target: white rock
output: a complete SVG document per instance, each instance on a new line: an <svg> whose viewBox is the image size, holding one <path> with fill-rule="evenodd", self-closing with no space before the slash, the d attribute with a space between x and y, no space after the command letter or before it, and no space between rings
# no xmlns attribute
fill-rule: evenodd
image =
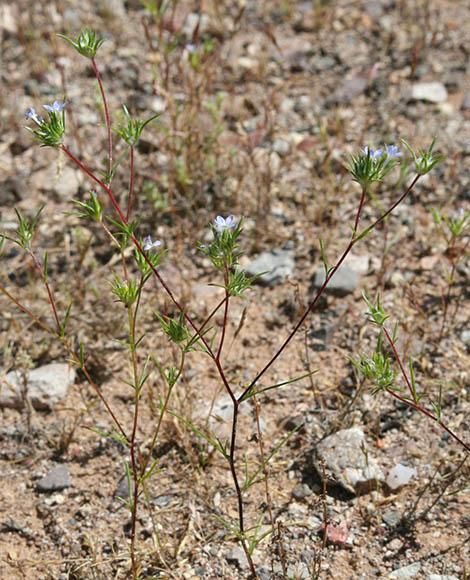
<svg viewBox="0 0 470 580"><path fill-rule="evenodd" d="M66 396L69 386L74 383L75 371L68 364L53 363L33 370L27 373L26 384L27 394L34 408L40 410L46 410L50 409L57 403ZM23 388L23 377L21 372L15 370L8 373L0 382L0 407L22 408L23 404L22 390Z"/></svg>
<svg viewBox="0 0 470 580"><path fill-rule="evenodd" d="M438 82L430 82L428 83L417 83L412 86L411 93L411 98L414 100L419 100L431 102L436 103L441 103L447 101L447 91L445 87L442 83Z"/></svg>
<svg viewBox="0 0 470 580"><path fill-rule="evenodd" d="M16 34L17 28L18 16L14 12L14 8L12 5L4 4L0 7L0 31L5 31L11 34Z"/></svg>
<svg viewBox="0 0 470 580"><path fill-rule="evenodd" d="M206 32L210 24L210 17L206 14L199 14L194 12L188 14L183 28L183 32L187 38L191 39L197 26L199 25L199 34Z"/></svg>
<svg viewBox="0 0 470 580"><path fill-rule="evenodd" d="M421 564L418 562L412 564L398 569L389 574L388 577L391 580L407 580L416 576L420 572L421 568Z"/></svg>
<svg viewBox="0 0 470 580"><path fill-rule="evenodd" d="M317 471L322 472L321 462L323 461L327 471L331 473L338 484L353 493L363 493L369 491L377 486L377 481L383 481L384 474L371 455L366 453L366 445L364 432L358 426L348 429L342 430L323 439L316 447L316 455L314 459Z"/></svg>
<svg viewBox="0 0 470 580"><path fill-rule="evenodd" d="M386 480L388 487L392 490L398 489L400 487L408 484L411 478L417 475L416 469L404 466L400 464L398 464L392 468L389 473Z"/></svg>

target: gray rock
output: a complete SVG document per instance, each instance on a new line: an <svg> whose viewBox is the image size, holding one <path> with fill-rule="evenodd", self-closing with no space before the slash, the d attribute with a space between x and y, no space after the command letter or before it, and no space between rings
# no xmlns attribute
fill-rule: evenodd
<svg viewBox="0 0 470 580"><path fill-rule="evenodd" d="M386 479L386 483L391 490L394 491L405 485L407 485L412 477L416 477L417 473L415 469L400 464L396 464L390 471Z"/></svg>
<svg viewBox="0 0 470 580"><path fill-rule="evenodd" d="M193 39L192 38L197 26L200 36L207 31L210 24L210 18L207 14L201 13L192 12L187 15L186 20L184 24L183 31L184 35L189 39Z"/></svg>
<svg viewBox="0 0 470 580"><path fill-rule="evenodd" d="M294 488L293 493L293 497L297 500L303 499L312 495L312 491L310 487L306 484L299 484Z"/></svg>
<svg viewBox="0 0 470 580"><path fill-rule="evenodd" d="M327 286L325 292L339 297L343 297L350 293L352 293L358 288L358 281L356 273L349 266L341 266L337 272L336 272ZM313 287L317 289L321 287L325 279L325 272L324 268L319 268L313 273L312 282Z"/></svg>
<svg viewBox="0 0 470 580"><path fill-rule="evenodd" d="M33 370L27 373L27 379L26 384L27 394L34 408L38 410L49 410L67 395L69 386L73 384L75 376L75 372L73 368L66 364L53 363ZM0 383L0 407L22 408L24 402L22 397L23 385L23 379L22 374L18 371L11 371Z"/></svg>
<svg viewBox="0 0 470 580"><path fill-rule="evenodd" d="M53 469L44 477L37 483L37 490L41 492L51 492L61 490L67 488L71 486L71 479L70 474L68 468L64 465L60 465Z"/></svg>
<svg viewBox="0 0 470 580"><path fill-rule="evenodd" d="M406 580L415 577L420 572L421 568L421 563L417 562L398 569L394 571L388 575L388 579L393 580Z"/></svg>
<svg viewBox="0 0 470 580"><path fill-rule="evenodd" d="M468 329L464 330L463 330L460 335L460 340L465 344L468 346L470 346L470 330Z"/></svg>
<svg viewBox="0 0 470 580"><path fill-rule="evenodd" d="M271 576L269 570L267 566L264 565L256 569L256 572L259 577L259 580L270 580Z"/></svg>
<svg viewBox="0 0 470 580"><path fill-rule="evenodd" d="M312 329L309 333L309 338L312 339L311 343L311 347L316 351L322 351L326 350L331 343L333 339L335 331L337 327L337 323L329 323L317 329L313 323L312 325Z"/></svg>
<svg viewBox="0 0 470 580"><path fill-rule="evenodd" d="M378 481L383 481L385 475L370 455L366 454L364 433L358 426L348 429L342 430L326 438L317 445L315 462L318 473L322 472L320 461L324 462L327 472L333 475L335 481L347 490L353 493L363 493L375 488Z"/></svg>
<svg viewBox="0 0 470 580"><path fill-rule="evenodd" d="M356 76L349 79L344 80L342 84L333 91L327 98L325 102L326 105L332 105L347 104L353 101L357 97L364 92L368 84L368 78L365 76Z"/></svg>
<svg viewBox="0 0 470 580"><path fill-rule="evenodd" d="M129 491L128 480L125 474L120 480L114 492L113 497L115 499L126 501L130 500L129 499ZM134 481L131 476L131 492L134 493L135 486Z"/></svg>
<svg viewBox="0 0 470 580"><path fill-rule="evenodd" d="M294 259L294 254L291 250L275 249L269 252L264 252L258 256L259 257L246 266L247 275L252 276L264 272L268 272L255 281L262 285L273 286L283 281L287 278L293 276L295 264Z"/></svg>
<svg viewBox="0 0 470 580"><path fill-rule="evenodd" d="M164 507L170 504L173 499L174 499L173 496L167 495L162 495L155 498L152 503L157 506L160 507Z"/></svg>
<svg viewBox="0 0 470 580"><path fill-rule="evenodd" d="M324 71L332 69L336 64L337 63L336 59L330 56L326 56L322 57L318 57L314 62L314 65L316 69L320 71Z"/></svg>
<svg viewBox="0 0 470 580"><path fill-rule="evenodd" d="M359 275L367 275L370 269L370 263L371 261L369 255L356 255L350 254L347 259L347 267Z"/></svg>
<svg viewBox="0 0 470 580"><path fill-rule="evenodd" d="M431 574L427 576L426 580L457 580L459 579L455 576L445 575L435 574Z"/></svg>
<svg viewBox="0 0 470 580"><path fill-rule="evenodd" d="M382 514L382 519L386 525L390 527L390 528L394 528L398 523L400 519L400 517L398 513L394 511L390 510Z"/></svg>
<svg viewBox="0 0 470 580"><path fill-rule="evenodd" d="M67 200L76 196L83 180L83 175L78 171L66 165L58 174L56 165L50 164L49 166L36 172L32 177L34 185L38 189L50 192L51 190L62 199Z"/></svg>
<svg viewBox="0 0 470 580"><path fill-rule="evenodd" d="M441 103L447 101L447 91L445 87L442 83L438 82L425 82L414 84L411 89L411 99L416 100L425 101L435 103Z"/></svg>
<svg viewBox="0 0 470 580"><path fill-rule="evenodd" d="M229 563L235 563L241 570L249 568L249 564L244 551L241 546L236 546L227 554L226 558Z"/></svg>
<svg viewBox="0 0 470 580"><path fill-rule="evenodd" d="M272 149L279 155L282 157L288 154L290 150L290 146L288 142L282 139L275 139L272 145Z"/></svg>
<svg viewBox="0 0 470 580"><path fill-rule="evenodd" d="M18 14L13 5L7 5L5 2L0 8L0 32L6 32L12 35L16 34L18 26ZM0 36L1 39L1 33Z"/></svg>
<svg viewBox="0 0 470 580"><path fill-rule="evenodd" d="M100 0L98 3L98 7L99 13L103 16L110 16L113 18L126 18L126 12L124 2L123 0Z"/></svg>

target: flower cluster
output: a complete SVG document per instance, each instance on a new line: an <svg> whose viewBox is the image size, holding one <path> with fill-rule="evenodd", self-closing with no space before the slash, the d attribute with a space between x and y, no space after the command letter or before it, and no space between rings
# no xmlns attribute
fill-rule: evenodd
<svg viewBox="0 0 470 580"><path fill-rule="evenodd" d="M25 115L26 120L31 120L37 125L36 129L28 127L25 128L34 134L36 140L43 146L51 146L58 147L62 146L63 139L65 134L65 113L64 109L67 104L66 99L62 102L55 100L52 105L43 105L48 112L49 120L45 120L41 115L40 117L32 106Z"/></svg>
<svg viewBox="0 0 470 580"><path fill-rule="evenodd" d="M403 140L402 141L407 148L410 152L414 161L416 170L419 175L424 175L430 171L435 165L444 159L444 157L437 157L433 155L433 150L435 143L436 139L434 139L431 144L427 151L421 150L423 149L418 149L418 154L416 154L407 142Z"/></svg>
<svg viewBox="0 0 470 580"><path fill-rule="evenodd" d="M227 268L231 268L237 264L240 253L236 251L237 247L236 242L241 232L242 221L237 222L232 214L225 218L218 215L210 225L214 239L212 243L207 246L203 244L199 246L200 250L204 252L211 260L216 268L223 271Z"/></svg>
<svg viewBox="0 0 470 580"><path fill-rule="evenodd" d="M402 155L397 146L393 145L385 145L385 149L372 149L366 146L360 150L360 154L356 156L351 156L349 162L349 170L353 177L364 189L368 189L372 183L382 180L385 176L399 161L399 159Z"/></svg>
<svg viewBox="0 0 470 580"><path fill-rule="evenodd" d="M63 34L57 34L57 36L65 40L71 45L82 55L92 60L95 58L97 52L105 41L105 39L96 36L96 34L93 30L85 29L77 38L75 41Z"/></svg>

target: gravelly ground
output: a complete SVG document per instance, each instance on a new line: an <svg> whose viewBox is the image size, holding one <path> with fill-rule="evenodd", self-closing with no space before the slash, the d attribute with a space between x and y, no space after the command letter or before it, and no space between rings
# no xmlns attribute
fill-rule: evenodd
<svg viewBox="0 0 470 580"><path fill-rule="evenodd" d="M319 579L385 578L403 567L402 578L430 578L432 573L462 579L470 572L468 472L463 449L432 422L382 396L373 397L354 372L347 356L374 351L377 332L365 319L361 291L379 295L392 320L401 320L398 347L404 360L413 355L418 385L435 401L441 383L444 387L444 421L465 441L469 442L468 236L458 242L464 256L455 273L447 321L441 338L442 300L453 255L436 232L430 209L440 207L444 215L469 207L470 135L468 57L470 13L465 1L193 2L173 2L160 27L140 1L65 2L33 5L22 0L0 6L1 69L0 214L2 230L12 235L16 208L30 216L45 203L35 243L39 256L48 251L49 274L61 312L74 300L68 333L73 343L85 342L93 376L123 424L132 422L130 389L118 379L128 375L126 352L113 338L125 339L125 314L114 304L106 281L120 265L100 228L63 212L72 210L71 198L84 199L92 184L57 150L38 148L23 128L25 110L67 95L67 146L96 172L106 155L106 136L98 90L90 65L54 34L75 35L87 25L107 39L97 59L115 119L123 102L140 119L161 112L157 123L149 125L136 151L134 217L140 217L139 234L159 237L169 252L161 271L192 316L202 322L220 298L208 262L195 246L208 239L206 226L217 214L245 216L244 264L273 247L291 250L295 264L288 280L254 288L245 303L234 301L229 318L225 367L233 385L244 385L278 348L313 293L311 276L321 265L319 237L332 263L347 246L360 192L346 171L347 156L365 145L374 147L404 139L415 147L427 147L436 135L436 151L447 157L416 188L385 225L356 247L351 265L360 280L357 289L343 297L328 295L272 370L263 386L318 368L313 377L260 398L264 445L268 454L297 423L305 422L271 462L269 485L273 516L280 527L253 552L260 579L310 578L316 561ZM115 494L124 473L125 447L82 428L110 429L109 419L79 373L65 398L51 412L3 408L0 429L0 536L1 578L87 579L130 578L128 555L129 518ZM162 472L150 480L148 500L138 520L138 548L143 578L236 579L250 577L238 548L215 517L236 517L236 502L227 465L172 416L167 416L156 452ZM382 484L362 495L348 494L332 485L322 500L322 480L314 467L316 446L325 436L357 425L364 431L369 455L386 474L398 462L416 469L417 476L395 493ZM0 338L1 374L68 359L61 346L2 295ZM229 434L226 398L208 361L194 352L170 407L202 428L216 428L222 438ZM46 295L35 272L15 246L6 243L0 283L40 318L50 322ZM155 327L152 310L172 314L171 305L157 286L148 287L140 316L146 347L166 365L175 357ZM393 174L364 208L362 223L370 223L401 194L414 175ZM248 403L240 421L237 453L255 467L259 459L254 408ZM139 425L139 440L145 450L155 422L161 385L155 373L145 395ZM246 519L252 526L266 507L265 486L259 483L245 495ZM57 465L66 467L72 485L58 491L38 492L37 483ZM128 161L124 162L112 184L120 202L127 204ZM329 545L322 549L324 508L331 526ZM430 81L439 87L425 87L425 98L413 98L413 90ZM212 400L220 420L209 419ZM115 139L116 157L124 149Z"/></svg>

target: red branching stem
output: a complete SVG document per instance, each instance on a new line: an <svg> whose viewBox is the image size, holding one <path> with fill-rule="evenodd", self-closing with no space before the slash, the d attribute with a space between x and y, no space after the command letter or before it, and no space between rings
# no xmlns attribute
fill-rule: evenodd
<svg viewBox="0 0 470 580"><path fill-rule="evenodd" d="M142 248L138 240L132 234L131 239L137 249L142 255L163 288L180 312L183 313L184 318L197 334L215 363L220 376L227 391L233 402L236 400L235 396L225 376L225 374L220 363L216 358L215 354L206 339L202 335L200 330L176 299L170 289L148 257ZM110 188L106 185L87 168L62 144L62 149L81 170L104 189L116 210L123 224L128 226L128 222Z"/></svg>
<svg viewBox="0 0 470 580"><path fill-rule="evenodd" d="M357 232L357 230L362 209L364 203L367 190L363 187L359 205L355 220L354 228L353 233L353 238Z"/></svg>
<svg viewBox="0 0 470 580"><path fill-rule="evenodd" d="M468 452L470 452L470 446L465 443L449 428L442 421L438 416L428 411L419 405L419 401L417 400L411 384L402 364L401 359L396 349L392 338L386 328L382 326L383 331L392 350L394 356L399 366L402 375L407 385L411 395L412 401L406 398L401 396L395 391L389 388L385 390L395 398L408 406L413 408L434 421L441 427L456 441Z"/></svg>
<svg viewBox="0 0 470 580"><path fill-rule="evenodd" d="M382 326L382 329L386 337L395 358L399 366L401 374L404 378L411 396L414 402L417 403L413 389L411 384L406 373L402 364L401 359L397 351L393 340L385 326Z"/></svg>
<svg viewBox="0 0 470 580"><path fill-rule="evenodd" d="M49 300L53 313L57 327L57 331L61 336L62 332L62 327L58 317L58 315L54 300L53 295L44 273L36 257L30 248L28 251L43 281L47 291Z"/></svg>
<svg viewBox="0 0 470 580"><path fill-rule="evenodd" d="M357 237L354 232L351 240L336 264L326 276L324 281L317 293L315 297L281 346L272 358L268 362L238 398L241 402L248 392L250 392L254 385L274 363L291 341L317 303L331 279L337 271L359 239L361 239L361 233ZM417 175L410 185L402 195L389 209L370 226L366 229L372 230L380 223L404 200L414 187L420 176L421 175ZM356 216L356 224L358 223L360 215L359 211ZM360 201L362 202L365 194L364 191Z"/></svg>
<svg viewBox="0 0 470 580"><path fill-rule="evenodd" d="M386 392L404 404L415 409L428 417L434 421L441 427L456 441L468 452L470 452L470 445L467 444L461 439L448 427L436 416L419 405L399 395L394 391L390 389L386 389Z"/></svg>
<svg viewBox="0 0 470 580"><path fill-rule="evenodd" d="M224 311L222 330L221 338L220 341L216 357L218 361L219 360L221 355L224 341L225 337L228 315L229 300L230 296L228 291L226 289L226 297Z"/></svg>
<svg viewBox="0 0 470 580"><path fill-rule="evenodd" d="M55 336L60 340L75 362L79 364L89 383L96 393L106 408L117 428L124 438L127 439L127 435L104 397L96 384L90 375L85 365L82 366L82 362L75 353L70 345L63 337L52 330L48 325L43 322L33 313L24 306L0 284L0 291L22 311L37 324L47 332Z"/></svg>

